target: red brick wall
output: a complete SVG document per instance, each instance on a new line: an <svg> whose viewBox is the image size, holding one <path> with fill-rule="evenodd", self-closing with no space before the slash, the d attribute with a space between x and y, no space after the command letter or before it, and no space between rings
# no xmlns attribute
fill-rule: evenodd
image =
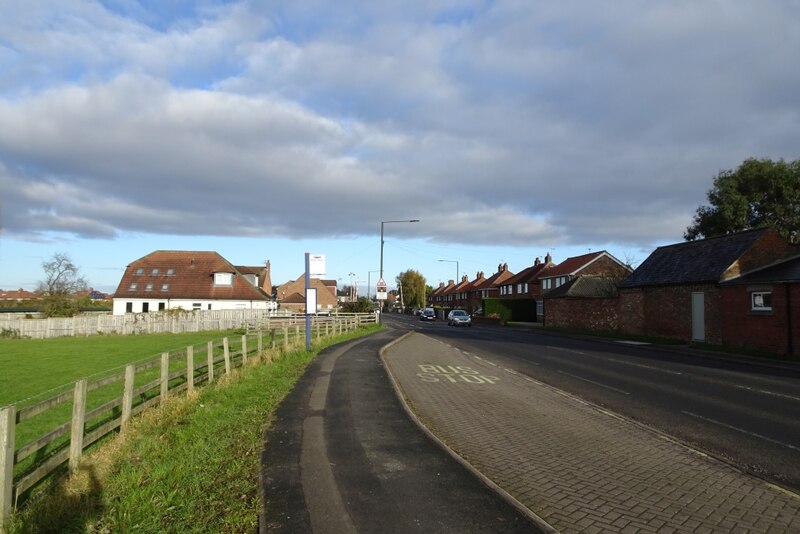
<svg viewBox="0 0 800 534"><path fill-rule="evenodd" d="M740 274L743 274L752 270L772 263L793 253L793 247L774 230L769 230L748 250L747 250L735 264L729 268L723 276L723 280L728 280Z"/></svg>
<svg viewBox="0 0 800 534"><path fill-rule="evenodd" d="M545 300L545 325L553 327L570 328L599 331L618 331L618 320L619 298L555 298Z"/></svg>
<svg viewBox="0 0 800 534"><path fill-rule="evenodd" d="M773 284L772 289L772 313L760 313L751 311L750 293L745 285L725 286L720 292L723 321L722 341L725 345L765 350L779 354L793 353L788 347L789 331L787 308L787 287L791 292L790 296L791 312L792 351L796 355L800 354L800 284Z"/></svg>
<svg viewBox="0 0 800 534"><path fill-rule="evenodd" d="M703 292L705 307L705 342L719 344L722 340L719 292L717 286L710 285L668 286L647 288L626 289L621 292L620 317L619 322L622 331L626 333L646 335L691 341L692 333L691 297L692 292Z"/></svg>

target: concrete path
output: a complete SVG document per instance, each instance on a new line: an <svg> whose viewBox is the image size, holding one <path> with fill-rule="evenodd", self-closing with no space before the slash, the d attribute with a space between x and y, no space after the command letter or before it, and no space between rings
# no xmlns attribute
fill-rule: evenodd
<svg viewBox="0 0 800 534"><path fill-rule="evenodd" d="M384 351L383 359L411 410L434 435L505 492L510 500L519 502L559 532L628 532L800 532L800 497L675 442L664 435L586 403L566 393L425 336L415 333Z"/></svg>

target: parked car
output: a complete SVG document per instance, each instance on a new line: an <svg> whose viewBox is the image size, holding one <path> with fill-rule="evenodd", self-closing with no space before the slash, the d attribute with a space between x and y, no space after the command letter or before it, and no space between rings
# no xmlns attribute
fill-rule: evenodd
<svg viewBox="0 0 800 534"><path fill-rule="evenodd" d="M434 322L436 319L436 314L434 309L430 308L425 308L420 311L419 317L421 321L429 320Z"/></svg>
<svg viewBox="0 0 800 534"><path fill-rule="evenodd" d="M471 326L471 317L466 311L462 310L452 310L448 315L448 325L453 326Z"/></svg>

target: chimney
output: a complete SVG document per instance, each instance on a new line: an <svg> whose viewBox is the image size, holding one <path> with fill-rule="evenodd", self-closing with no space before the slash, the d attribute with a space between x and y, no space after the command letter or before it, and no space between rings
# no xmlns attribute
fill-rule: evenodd
<svg viewBox="0 0 800 534"><path fill-rule="evenodd" d="M467 282L468 280L468 275L464 274L463 276L462 274L462 282Z"/></svg>
<svg viewBox="0 0 800 534"><path fill-rule="evenodd" d="M271 264L270 260L266 260L265 267L263 273L263 279L261 287L266 293L270 295L272 294L271 271Z"/></svg>
<svg viewBox="0 0 800 534"><path fill-rule="evenodd" d="M552 262L552 258L550 253L548 252L546 255L545 259L545 263L548 264Z"/></svg>
<svg viewBox="0 0 800 534"><path fill-rule="evenodd" d="M502 267L502 271L508 271L508 264L506 263L504 263Z"/></svg>
<svg viewBox="0 0 800 534"><path fill-rule="evenodd" d="M535 259L534 266L539 266L541 263L541 261L539 257L536 257Z"/></svg>

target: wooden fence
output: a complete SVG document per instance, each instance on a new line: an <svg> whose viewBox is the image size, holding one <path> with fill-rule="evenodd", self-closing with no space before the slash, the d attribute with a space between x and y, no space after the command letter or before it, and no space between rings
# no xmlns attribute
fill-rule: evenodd
<svg viewBox="0 0 800 534"><path fill-rule="evenodd" d="M249 330L267 330L304 323L304 316L279 315L265 310L204 310L188 311L176 309L158 312L119 315L103 314L90 314L67 318L26 319L21 317L0 321L0 327L7 336L39 339L69 336L109 335L118 334L122 335L160 333L182 333L245 328ZM314 319L324 320L325 316L315 316ZM345 313L331 317L346 317Z"/></svg>
<svg viewBox="0 0 800 534"><path fill-rule="evenodd" d="M84 450L108 434L125 428L132 416L163 401L168 394L192 390L197 387L214 382L219 376L229 374L233 368L244 365L250 360L268 363L281 354L305 344L305 324L284 324L279 328L209 342L204 346L191 346L177 353L163 353L160 359L126 366L124 370L91 382L79 379L71 389L30 405L0 407L0 530L21 496L48 477L63 471L65 464L71 472L77 469ZM317 340L356 329L363 325L377 323L374 314L355 314L328 318L314 318L311 335ZM48 431L41 435L42 420L47 424ZM42 418L38 424L32 424L33 418ZM31 435L30 429L38 429L38 433ZM26 422L31 427L25 432Z"/></svg>

